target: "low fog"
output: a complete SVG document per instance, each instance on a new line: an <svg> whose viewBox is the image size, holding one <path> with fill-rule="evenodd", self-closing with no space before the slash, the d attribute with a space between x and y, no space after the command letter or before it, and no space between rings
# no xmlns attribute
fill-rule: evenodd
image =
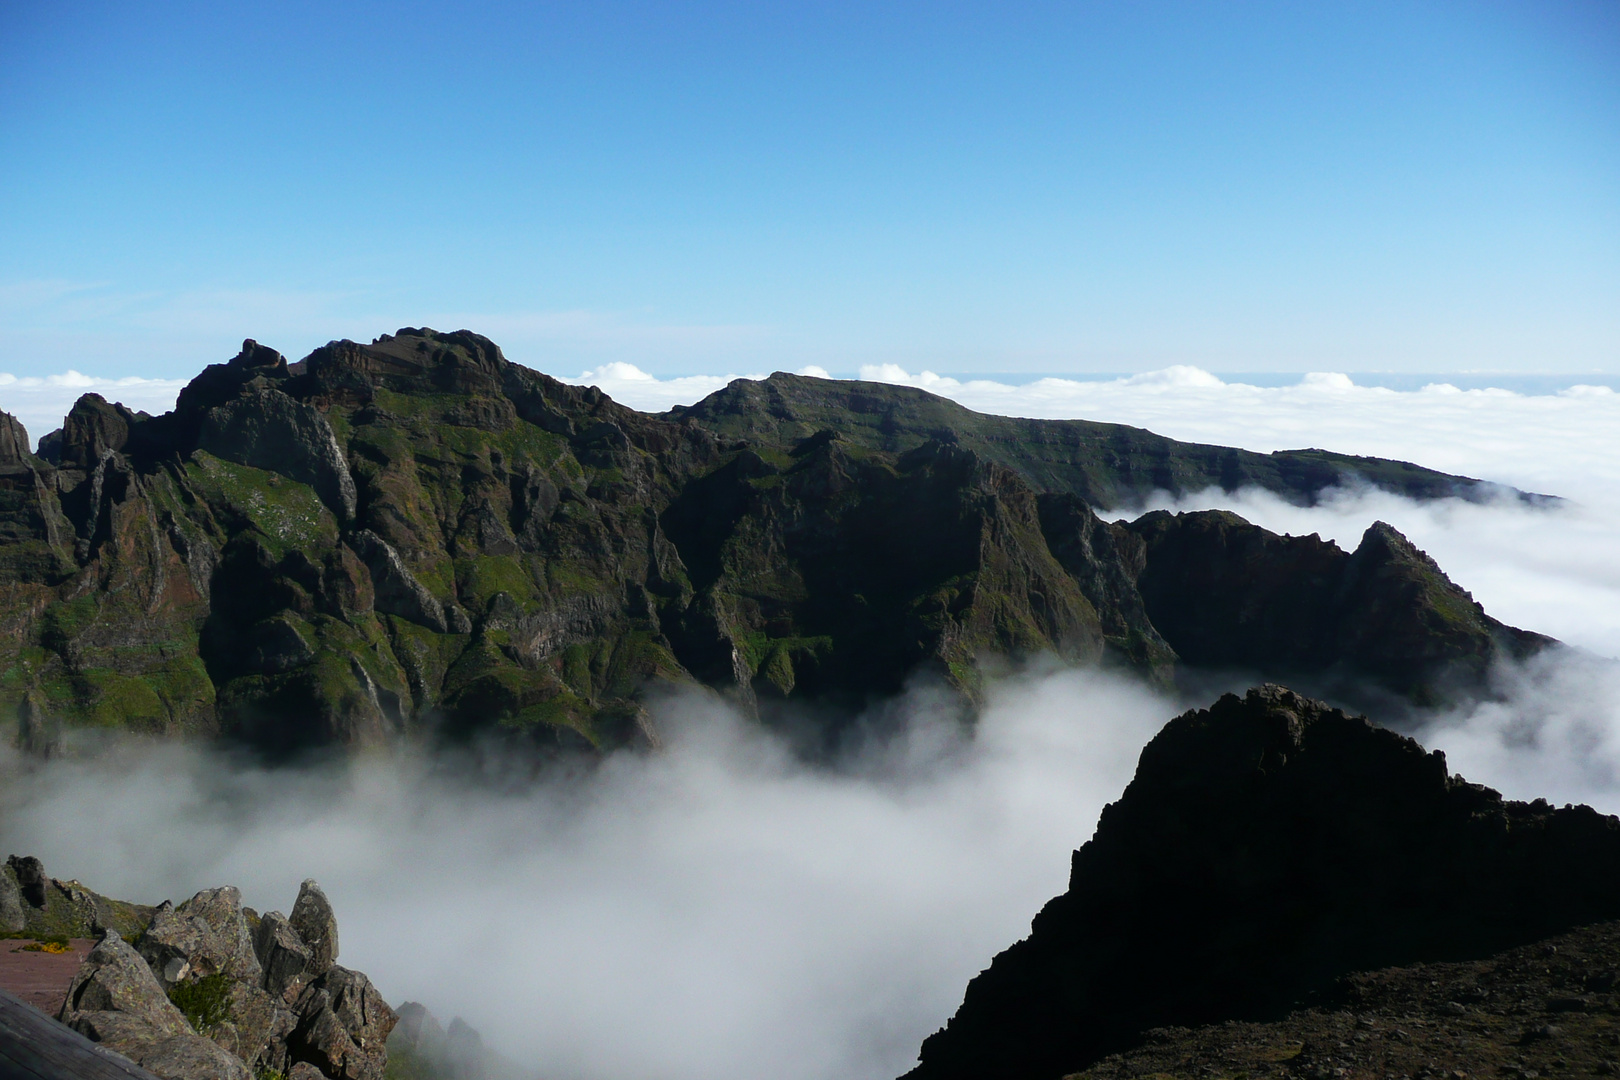
<svg viewBox="0 0 1620 1080"><path fill-rule="evenodd" d="M1089 837L1101 807L1127 783L1142 745L1168 718L1193 705L1118 676L1037 667L995 683L972 736L925 686L890 705L908 717L902 736L833 767L807 767L770 735L698 693L652 703L668 744L662 752L617 754L598 767L519 777L404 749L320 768L267 770L214 750L120 742L93 756L41 765L0 759L0 845L112 895L153 903L221 883L237 884L254 907L288 909L302 877L319 878L339 912L343 962L369 973L390 1001L422 1000L443 1019L464 1015L493 1046L546 1078L893 1078L912 1064L920 1041L953 1013L968 979L1027 930L1031 916L1066 884L1069 851ZM1267 392L1184 376L1108 386L1065 414L1140 423L1162 411L1165 434L1265 449L1305 445L1391 456L1572 498L1559 508L1449 500L1422 505L1374 491L1344 490L1307 509L1253 491L1150 501L1165 509L1230 508L1278 532L1322 534L1350 549L1371 521L1388 520L1431 554L1498 619L1561 638L1573 647L1496 673L1493 699L1427 718L1417 734L1463 774L1517 797L1620 807L1620 489L1612 445L1620 396L1368 391L1330 381ZM996 411L1034 413L1029 395Z"/></svg>
<svg viewBox="0 0 1620 1080"><path fill-rule="evenodd" d="M1093 672L1028 674L998 686L972 743L918 691L909 735L840 770L804 768L764 733L699 695L662 701L655 714L670 740L664 753L618 755L593 774L517 785L404 756L377 756L327 771L257 771L200 750L124 745L114 754L6 778L4 842L40 855L55 876L76 876L104 893L154 901L225 881L239 885L251 905L287 909L303 876L319 878L339 913L343 962L368 972L390 1000L419 999L442 1016L465 1015L495 1046L552 1077L807 1078L893 1077L910 1065L921 1039L954 1010L967 979L1026 929L1035 909L1066 886L1068 855L1130 776L1140 747L1174 710L1173 703Z"/></svg>

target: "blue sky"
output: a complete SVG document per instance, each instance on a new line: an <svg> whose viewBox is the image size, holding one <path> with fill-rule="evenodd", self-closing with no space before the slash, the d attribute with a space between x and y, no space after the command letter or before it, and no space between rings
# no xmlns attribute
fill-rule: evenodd
<svg viewBox="0 0 1620 1080"><path fill-rule="evenodd" d="M296 356L333 337L367 338L402 325L466 326L494 336L514 359L566 375L617 360L662 374L891 363L949 373L1125 373L1187 363L1218 371L1620 372L1620 7L1612 3L1140 3L844 5L496 4L48 4L0 4L0 371L183 377L253 336Z"/></svg>

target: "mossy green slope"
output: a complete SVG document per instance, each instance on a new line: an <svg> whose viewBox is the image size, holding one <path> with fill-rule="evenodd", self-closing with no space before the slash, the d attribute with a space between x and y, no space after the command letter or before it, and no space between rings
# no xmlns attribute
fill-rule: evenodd
<svg viewBox="0 0 1620 1080"><path fill-rule="evenodd" d="M1101 521L1092 508L1158 488L1181 491L1215 482L1256 483L1300 500L1345 477L1344 460L1252 454L1174 443L1135 429L986 418L915 390L784 376L731 386L691 408L650 416L509 362L482 336L407 329L366 344L334 341L295 365L255 342L190 383L172 413L150 418L87 395L35 456L9 416L0 445L0 708L15 711L24 743L46 749L63 728L109 725L164 734L224 732L276 752L385 740L424 723L450 738L489 732L590 748L656 738L641 703L659 685L702 684L753 710L801 700L853 709L924 669L973 698L987 663L1039 654L1122 664L1162 679L1199 654L1204 626L1177 609L1178 577L1212 572L1231 552L1194 518L1138 527ZM1356 554L1332 586L1343 593L1306 666L1342 665L1420 699L1459 657L1473 674L1516 641L1402 539L1377 559ZM1275 619L1297 618L1301 594L1266 582L1322 557L1274 536L1242 578ZM1416 495L1472 490L1465 480L1374 461L1356 475ZM1241 617L1215 617L1261 643Z"/></svg>
<svg viewBox="0 0 1620 1080"><path fill-rule="evenodd" d="M23 917L21 927L0 926L0 937L40 940L86 938L94 938L110 928L129 940L137 940L151 922L154 907L112 899L88 889L75 880L60 881L53 878L44 881L39 906L25 900L16 905ZM7 880L0 883L0 888L15 896L22 896L17 872L11 864L0 862L0 872Z"/></svg>

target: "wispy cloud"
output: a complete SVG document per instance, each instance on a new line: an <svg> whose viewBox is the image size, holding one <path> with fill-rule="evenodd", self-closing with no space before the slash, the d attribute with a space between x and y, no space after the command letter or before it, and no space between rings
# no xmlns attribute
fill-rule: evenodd
<svg viewBox="0 0 1620 1080"><path fill-rule="evenodd" d="M97 393L111 401L120 402L135 411L157 415L170 410L187 379L148 379L133 377L114 379L92 377L71 369L63 373L43 376L21 376L0 372L0 411L8 412L22 422L35 446L40 437L60 426L74 402L86 393Z"/></svg>

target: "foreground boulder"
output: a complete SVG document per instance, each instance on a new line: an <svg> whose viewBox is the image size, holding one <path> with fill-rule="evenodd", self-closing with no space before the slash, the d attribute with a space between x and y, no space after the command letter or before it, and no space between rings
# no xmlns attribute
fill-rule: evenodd
<svg viewBox="0 0 1620 1080"><path fill-rule="evenodd" d="M109 1047L166 1080L251 1080L252 1074L241 1059L197 1032L170 1000L143 958L114 931L109 931L87 958L70 987L59 1020L91 1040Z"/></svg>
<svg viewBox="0 0 1620 1080"><path fill-rule="evenodd" d="M1274 685L1177 717L1145 748L1135 777L1119 801L1104 809L1095 835L1073 858L1069 890L1042 909L1028 938L1004 952L968 986L963 1005L945 1029L926 1040L910 1080L1053 1080L1134 1043L1147 1028L1276 1016L1345 973L1414 962L1478 957L1581 925L1620 917L1620 821L1589 808L1504 801L1497 792L1448 775L1442 753Z"/></svg>
<svg viewBox="0 0 1620 1080"><path fill-rule="evenodd" d="M274 911L260 919L242 905L236 888L206 889L177 906L167 902L155 909L137 950L109 929L76 975L58 1019L92 1040L113 1049L167 1080L245 1079L271 1072L313 1080L381 1080L386 1063L386 1043L397 1017L364 974L337 965L337 926L331 907L317 883L306 880L294 906L294 921Z"/></svg>

